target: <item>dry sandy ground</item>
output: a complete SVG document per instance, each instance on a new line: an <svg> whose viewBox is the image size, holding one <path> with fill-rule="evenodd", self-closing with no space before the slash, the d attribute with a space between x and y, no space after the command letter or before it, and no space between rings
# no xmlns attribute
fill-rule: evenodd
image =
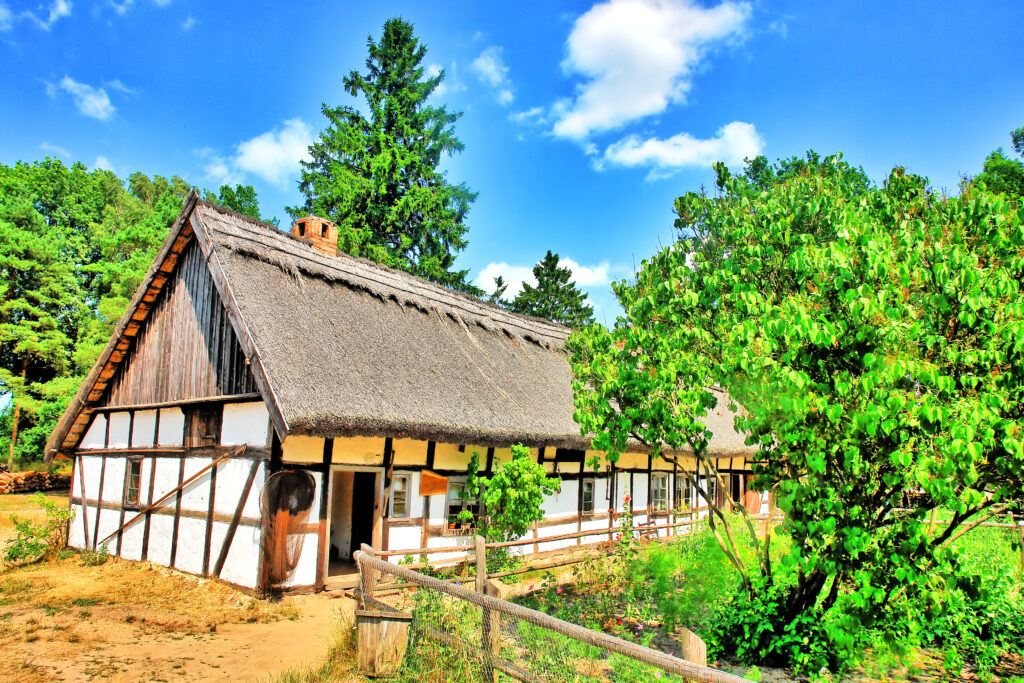
<svg viewBox="0 0 1024 683"><path fill-rule="evenodd" d="M224 623L203 634L176 630L173 623L161 622L155 612L147 617L145 610L106 606L70 610L49 614L53 610L9 606L0 610L3 619L0 634L10 628L19 634L7 639L0 635L2 647L1 680L32 682L39 681L247 681L270 680L285 669L309 666L324 659L336 636L339 621L352 612L351 600L313 596L294 598L288 604L298 610L298 616L264 623Z"/></svg>

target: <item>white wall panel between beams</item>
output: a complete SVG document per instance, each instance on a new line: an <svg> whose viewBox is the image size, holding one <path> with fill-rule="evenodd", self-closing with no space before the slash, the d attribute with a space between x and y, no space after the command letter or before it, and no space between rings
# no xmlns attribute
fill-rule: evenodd
<svg viewBox="0 0 1024 683"><path fill-rule="evenodd" d="M158 446L179 447L183 445L184 425L184 416L182 410L178 408L164 408L159 411Z"/></svg>
<svg viewBox="0 0 1024 683"><path fill-rule="evenodd" d="M156 410L135 411L131 442L131 448L141 448L153 446L154 442L156 419Z"/></svg>
<svg viewBox="0 0 1024 683"><path fill-rule="evenodd" d="M128 448L128 445L131 417L128 411L109 413L109 428L107 444L107 448L118 449Z"/></svg>
<svg viewBox="0 0 1024 683"><path fill-rule="evenodd" d="M182 499L182 509L207 513L209 506L210 476L213 472L209 469L183 490ZM212 459L196 457L185 459L184 481L212 463Z"/></svg>
<svg viewBox="0 0 1024 683"><path fill-rule="evenodd" d="M107 420L105 414L97 414L94 417L88 430L82 440L80 448L85 449L100 449L105 447L106 431Z"/></svg>
<svg viewBox="0 0 1024 683"><path fill-rule="evenodd" d="M221 445L240 445L244 444L265 447L268 441L269 413L265 404L261 401L253 402L225 404L223 409Z"/></svg>

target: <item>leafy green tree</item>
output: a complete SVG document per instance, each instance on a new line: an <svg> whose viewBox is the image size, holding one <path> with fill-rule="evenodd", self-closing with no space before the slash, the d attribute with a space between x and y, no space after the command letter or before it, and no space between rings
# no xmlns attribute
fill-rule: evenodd
<svg viewBox="0 0 1024 683"><path fill-rule="evenodd" d="M309 149L311 160L303 163L299 186L306 199L302 206L287 208L294 218L311 213L334 220L339 229L339 249L408 271L437 283L479 295L484 293L467 281L467 270L453 270L456 254L467 246L465 217L476 195L464 184L452 185L439 168L443 155L459 152L464 146L454 134L454 124L462 114L448 112L445 107L428 106L427 100L444 79L444 72L426 79L422 63L427 51L414 35L412 24L398 17L386 21L379 43L369 36L365 75L354 70L343 80L347 94L364 99L366 115L354 106L321 107L329 123Z"/></svg>
<svg viewBox="0 0 1024 683"><path fill-rule="evenodd" d="M257 192L251 185L236 184L234 188L226 184L221 186L217 194L207 190L204 194L204 199L226 207L242 214L277 225L279 221L275 218L267 219L261 217Z"/></svg>
<svg viewBox="0 0 1024 683"><path fill-rule="evenodd" d="M182 179L133 173L125 184L106 169L90 170L78 162L67 167L56 159L0 167L0 393L12 398L0 419L2 445L9 459L38 459L48 434L86 372L95 361L144 276L192 187ZM222 189L222 195L243 210L256 205L255 193L248 185Z"/></svg>
<svg viewBox="0 0 1024 683"><path fill-rule="evenodd" d="M895 605L913 598L940 611L950 586L965 581L953 541L979 521L1012 508L1024 495L1024 435L1021 407L1024 396L1024 216L1001 196L975 187L949 200L930 192L925 179L894 169L884 186L863 190L847 179L847 167L837 157L813 174L796 173L753 193L746 177L723 176L721 197L689 193L675 202L682 239L644 262L635 283L614 285L625 314L611 330L595 325L569 338L578 418L583 434L594 434L594 447L615 459L632 436L658 454L667 449L692 450L704 475L717 477L704 416L717 402L709 387L721 385L742 408L735 421L756 448L756 488L775 491L791 546L781 558L771 553L748 519L743 526L757 552L744 557L726 520L711 516L717 539L739 573L744 597L733 605L722 628L740 659L815 668L823 664L839 667L858 651L868 627L877 626ZM932 512L942 521L929 533Z"/></svg>
<svg viewBox="0 0 1024 683"><path fill-rule="evenodd" d="M34 414L40 407L37 397L39 386L66 371L71 361L72 341L67 332L75 326L84 299L73 267L62 258L60 242L55 240L45 221L26 198L0 193L0 389L11 396L10 438L8 446L8 465L13 467L19 430L24 420L23 411Z"/></svg>
<svg viewBox="0 0 1024 683"><path fill-rule="evenodd" d="M498 465L491 477L477 477L479 457L476 453L471 463L467 485L467 491L483 503L484 516L479 522L481 532L492 542L511 541L525 536L534 523L544 518L542 507L545 497L561 491L561 480L557 477L548 477L544 466L534 460L529 448L518 444L511 447L512 459Z"/></svg>
<svg viewBox="0 0 1024 683"><path fill-rule="evenodd" d="M534 286L523 282L523 288L511 303L510 308L519 313L544 318L572 328L581 328L593 323L593 308L586 303L587 294L581 291L572 279L572 273L569 268L559 266L559 255L548 250L544 258L534 266L533 272L538 284Z"/></svg>
<svg viewBox="0 0 1024 683"><path fill-rule="evenodd" d="M973 182L984 182L987 188L994 192L1002 192L1018 199L1024 197L1024 158L1014 159L1006 155L1001 147L991 153L985 160L982 172L973 178ZM1013 149L1019 157L1024 157L1024 127L1020 127L1011 132L1011 138Z"/></svg>

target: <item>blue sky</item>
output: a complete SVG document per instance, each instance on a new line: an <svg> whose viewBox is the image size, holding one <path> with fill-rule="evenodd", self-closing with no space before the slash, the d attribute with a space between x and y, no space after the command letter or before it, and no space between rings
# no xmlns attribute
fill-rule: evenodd
<svg viewBox="0 0 1024 683"><path fill-rule="evenodd" d="M447 71L445 87L434 99L464 113L456 129L467 150L445 163L450 177L480 192L469 218L469 246L458 261L486 286L498 272L517 283L548 248L566 258L597 306L599 320L611 322L616 309L608 286L672 238L673 198L712 183L711 160L722 159L736 168L744 156L762 153L773 159L813 150L843 153L879 181L897 163L928 176L936 187L954 189L961 175L977 172L987 152L1008 144L1008 131L1024 123L1024 49L1019 33L1024 17L1022 2L697 2L693 0L613 0L608 2L264 3L165 0L0 2L0 161L35 160L47 155L110 168L123 177L133 171L182 176L194 184L214 188L224 181L250 183L258 189L264 214L286 218L283 206L299 201L295 178L306 145L324 124L319 105L351 102L340 85L345 72L364 66L366 37L393 15L411 19L429 50L426 63Z"/></svg>

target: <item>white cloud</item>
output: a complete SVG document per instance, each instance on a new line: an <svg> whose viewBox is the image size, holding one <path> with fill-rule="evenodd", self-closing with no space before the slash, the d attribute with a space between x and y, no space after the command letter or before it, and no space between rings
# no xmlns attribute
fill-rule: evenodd
<svg viewBox="0 0 1024 683"><path fill-rule="evenodd" d="M108 120L116 111L105 89L91 86L87 84L78 82L66 75L58 84L47 83L47 92L52 97L56 97L59 89L71 95L79 111L84 115L104 121Z"/></svg>
<svg viewBox="0 0 1024 683"><path fill-rule="evenodd" d="M505 262L491 262L480 272L475 281L477 286L489 293L494 291L494 279L498 276L503 277L508 286L503 298L512 299L521 291L524 282L536 287L537 282L532 270L533 266L522 266L509 264ZM572 279L583 290L607 286L611 281L611 273L613 269L618 271L623 269L611 266L607 260L592 266L581 265L571 258L560 258L559 267L568 268L572 273Z"/></svg>
<svg viewBox="0 0 1024 683"><path fill-rule="evenodd" d="M609 284L611 280L609 275L610 265L608 261L604 261L596 266L584 266L569 258L562 258L559 262L560 267L568 267L573 274L573 279L580 287L590 287L601 286Z"/></svg>
<svg viewBox="0 0 1024 683"><path fill-rule="evenodd" d="M113 165L108 158L103 155L98 155L93 165L93 168L98 169L102 169L110 171L114 171Z"/></svg>
<svg viewBox="0 0 1024 683"><path fill-rule="evenodd" d="M0 4L0 31L10 31L13 27L14 15L6 4Z"/></svg>
<svg viewBox="0 0 1024 683"><path fill-rule="evenodd" d="M711 8L703 8L693 0L610 0L593 7L576 20L567 42L567 54L562 65L565 72L585 77L574 97L557 103L552 110L556 120L552 132L557 136L583 141L594 133L618 128L630 122L665 111L671 103L683 103L692 84L692 77L710 46L741 35L752 8L748 3L729 0Z"/></svg>
<svg viewBox="0 0 1024 683"><path fill-rule="evenodd" d="M70 159L72 155L67 149L44 141L44 142L39 145L39 149L45 152L50 153L63 158Z"/></svg>
<svg viewBox="0 0 1024 683"><path fill-rule="evenodd" d="M526 110L510 114L509 119L513 122L522 125L540 125L546 122L547 112L545 108L537 106Z"/></svg>
<svg viewBox="0 0 1024 683"><path fill-rule="evenodd" d="M131 7L134 3L134 0L125 0L120 3L110 0L109 5L113 8L116 13L120 15L124 15Z"/></svg>
<svg viewBox="0 0 1024 683"><path fill-rule="evenodd" d="M184 31L189 31L200 22L196 19L189 13L186 19L182 22L181 26Z"/></svg>
<svg viewBox="0 0 1024 683"><path fill-rule="evenodd" d="M485 49L471 64L471 68L477 75L481 82L489 86L493 90L496 101L502 106L507 106L514 101L514 91L508 75L509 69L503 62L501 46L492 46Z"/></svg>
<svg viewBox="0 0 1024 683"><path fill-rule="evenodd" d="M465 84L461 82L458 76L458 68L457 63L453 60L449 69L445 70L440 64L434 63L428 65L424 71L425 78L433 78L445 71L445 77L433 92L431 97L442 97L446 94L460 92L466 90Z"/></svg>
<svg viewBox="0 0 1024 683"><path fill-rule="evenodd" d="M172 0L154 0L154 2L157 6L161 7L165 7L171 4Z"/></svg>
<svg viewBox="0 0 1024 683"><path fill-rule="evenodd" d="M255 175L276 186L285 187L289 179L295 176L299 169L299 161L308 158L308 148L314 138L311 128L300 118L296 117L282 122L280 126L240 143L236 146L234 155L227 157L217 154L212 148L204 148L196 151L196 155L202 160L206 177L220 184L235 184L243 182L247 174Z"/></svg>
<svg viewBox="0 0 1024 683"><path fill-rule="evenodd" d="M299 161L308 157L308 147L313 141L312 129L299 117L282 122L282 126L257 136L238 145L235 163L239 169L256 175L275 185L281 186L285 185L289 177L299 170Z"/></svg>
<svg viewBox="0 0 1024 683"><path fill-rule="evenodd" d="M783 38L788 38L788 24L786 19L777 19L772 21L768 25L768 31L776 33Z"/></svg>
<svg viewBox="0 0 1024 683"><path fill-rule="evenodd" d="M45 20L35 13L25 10L21 16L31 20L45 30L49 30L55 22L64 17L70 16L72 7L71 3L67 0L55 0L49 9L47 16Z"/></svg>
<svg viewBox="0 0 1024 683"><path fill-rule="evenodd" d="M138 92L134 89L129 87L118 79L115 79L111 81L105 81L104 84L112 89L120 92L126 95L133 95Z"/></svg>
<svg viewBox="0 0 1024 683"><path fill-rule="evenodd" d="M628 167L644 166L653 168L649 179L664 177L683 167L708 167L716 161L722 161L728 164L740 164L744 158L757 156L764 149L764 142L752 124L738 121L728 124L719 129L714 137L706 139L695 138L686 132L665 139L651 138L643 141L637 136L631 135L607 147L602 158L603 162Z"/></svg>

